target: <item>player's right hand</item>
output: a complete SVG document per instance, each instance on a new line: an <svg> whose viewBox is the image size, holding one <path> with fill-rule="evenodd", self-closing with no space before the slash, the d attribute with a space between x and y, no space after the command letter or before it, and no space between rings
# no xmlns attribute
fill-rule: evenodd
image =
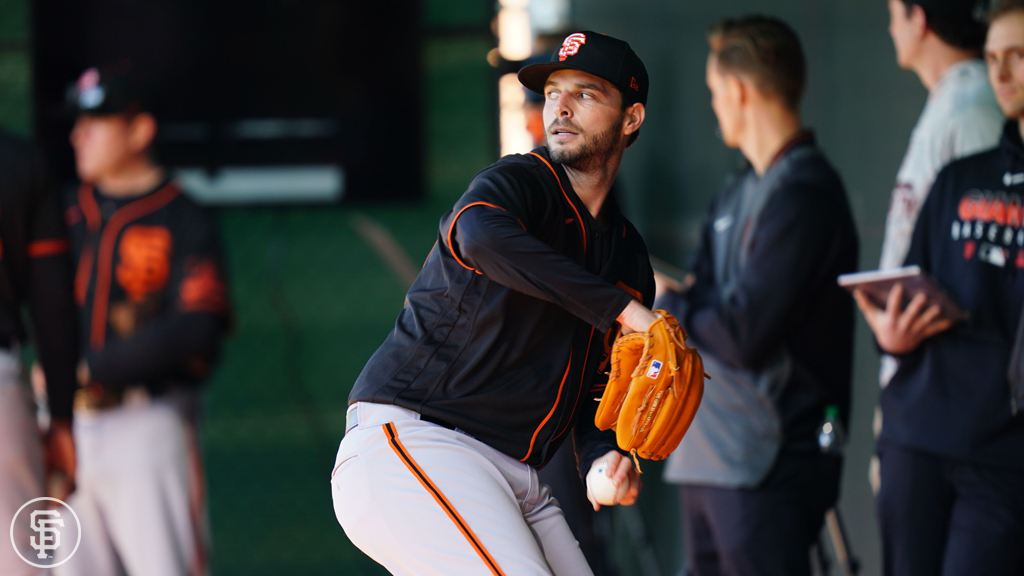
<svg viewBox="0 0 1024 576"><path fill-rule="evenodd" d="M633 332L646 332L648 328L658 317L649 309L644 306L638 301L633 299L623 310L617 318L622 330L622 334L627 334Z"/></svg>
<svg viewBox="0 0 1024 576"><path fill-rule="evenodd" d="M897 283L889 293L885 309L880 308L861 290L854 290L854 297L865 318L875 335L879 347L887 353L897 355L909 353L914 350L926 339L950 328L953 324L952 320L940 318L941 308L937 303L928 307L929 302L926 295L922 293L915 295L905 309L901 307L905 291L902 285Z"/></svg>
<svg viewBox="0 0 1024 576"><path fill-rule="evenodd" d="M642 481L638 472L635 468L632 460L617 450L611 450L592 464L591 469L595 468L602 462L606 463L606 474L611 478L613 485L617 487L628 478L629 486L624 496L617 503L618 505L629 506L635 503L642 487ZM600 510L601 506L588 490L587 497L593 507L594 511Z"/></svg>
<svg viewBox="0 0 1024 576"><path fill-rule="evenodd" d="M77 462L71 422L67 420L56 419L51 422L44 444L45 454L45 471L47 495L64 501L74 489Z"/></svg>

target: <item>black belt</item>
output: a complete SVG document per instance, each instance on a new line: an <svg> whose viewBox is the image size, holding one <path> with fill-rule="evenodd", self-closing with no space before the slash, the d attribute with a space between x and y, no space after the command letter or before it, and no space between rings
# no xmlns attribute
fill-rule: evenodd
<svg viewBox="0 0 1024 576"><path fill-rule="evenodd" d="M435 424L454 431L458 429L456 426L450 423L439 418L421 414L421 420Z"/></svg>

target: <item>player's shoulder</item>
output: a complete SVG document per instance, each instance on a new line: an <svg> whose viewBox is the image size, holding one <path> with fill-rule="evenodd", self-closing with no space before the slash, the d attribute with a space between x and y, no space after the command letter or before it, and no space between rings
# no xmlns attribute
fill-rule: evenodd
<svg viewBox="0 0 1024 576"><path fill-rule="evenodd" d="M545 158L546 151L541 148L527 154L513 154L505 156L481 171L474 177L459 204L483 201L494 203L506 209L517 208L521 210L546 212L548 206L558 198L562 197L562 189L561 178L565 178L564 171L561 176L555 171L561 167Z"/></svg>
<svg viewBox="0 0 1024 576"><path fill-rule="evenodd" d="M178 181L174 180L170 180L166 185L174 190L176 194L174 198L168 205L173 207L177 210L188 213L206 215L209 211L209 209L198 203Z"/></svg>
<svg viewBox="0 0 1024 576"><path fill-rule="evenodd" d="M510 154L503 157L478 173L474 180L485 179L511 181L525 180L531 184L541 183L557 186L559 179L553 163L548 156L546 149L542 147L525 154Z"/></svg>
<svg viewBox="0 0 1024 576"><path fill-rule="evenodd" d="M826 197L837 195L845 196L845 189L840 174L821 148L814 144L805 153L795 157L783 179L788 187L815 195L822 195Z"/></svg>
<svg viewBox="0 0 1024 576"><path fill-rule="evenodd" d="M953 160L944 166L936 176L935 183L947 183L960 182L980 187L998 185L1002 180L1007 172L1003 170L1005 163L1003 156L1007 153L1004 144L998 146Z"/></svg>
<svg viewBox="0 0 1024 576"><path fill-rule="evenodd" d="M171 223L185 227L193 228L199 226L203 227L207 226L211 227L215 226L215 218L212 209L198 203L190 194L176 182L172 180L168 184L176 193L175 197L167 204L165 210Z"/></svg>

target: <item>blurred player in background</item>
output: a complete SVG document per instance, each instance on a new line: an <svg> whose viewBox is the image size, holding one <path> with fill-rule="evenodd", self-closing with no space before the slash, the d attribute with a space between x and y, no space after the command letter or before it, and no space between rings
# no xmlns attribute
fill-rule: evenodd
<svg viewBox="0 0 1024 576"><path fill-rule="evenodd" d="M145 99L126 71L105 72L90 68L69 91L69 102L78 117L70 137L81 185L69 198L66 216L78 265L74 289L80 312L83 355L79 369L80 390L76 398L75 436L80 452L76 493L71 503L82 521L81 549L57 571L63 575L102 576L126 573L131 576L205 574L206 553L202 472L196 434L197 388L209 376L228 323L229 308L217 228L212 216L185 196L154 159L151 150L158 125Z"/></svg>
<svg viewBox="0 0 1024 576"><path fill-rule="evenodd" d="M350 394L349 420L331 477L336 516L351 541L394 574L560 576L592 574L550 491L538 480L536 468L544 466L568 437L573 437L580 470L589 472L595 462L606 464L616 487L628 478L630 485L618 503L634 504L641 485L630 458L617 449L614 433L597 431L594 421L610 344L620 330L645 330L656 317L644 304L653 301L654 283L644 242L608 195L627 146L635 140L645 117L649 81L644 65L626 42L588 31L568 35L550 61L521 69L520 82L545 96L546 145L528 154L507 156L479 173L454 208L442 217L438 241L409 292L396 326L362 371Z"/></svg>
<svg viewBox="0 0 1024 576"><path fill-rule="evenodd" d="M920 212L905 261L930 273L969 315L968 321L953 324L920 293L904 307L902 288L894 288L883 310L858 291L856 298L882 350L900 359L897 370L881 395L882 425L877 447L880 464L880 488L877 501L883 544L883 563L885 576L965 575L1010 576L1024 571L1024 415L1024 382L1008 383L1008 369L1024 302L1024 139L1024 0L999 2L994 10L985 49L989 77L1002 110L1008 118L998 148L952 162L939 173Z"/></svg>
<svg viewBox="0 0 1024 576"><path fill-rule="evenodd" d="M929 92L928 100L912 133L910 143L898 172L886 224L880 267L886 269L901 266L908 250L917 215L939 170L952 160L994 147L998 141L1003 119L988 81L984 62L980 58L986 27L980 0L889 0L890 22L889 31L895 45L897 65L914 72Z"/></svg>
<svg viewBox="0 0 1024 576"><path fill-rule="evenodd" d="M985 37L984 0L888 0L890 19L889 31L895 46L897 63L902 68L912 70L929 92L928 100L912 133L909 145L897 174L887 219L879 267L884 270L902 266L909 247L917 216L939 170L952 160L994 147L998 141L1003 119L987 78L984 62L979 58ZM879 382L883 388L892 377L898 365L894 357L883 354ZM877 458L872 458L870 477L873 490L878 491ZM881 429L881 413L876 411L875 434Z"/></svg>
<svg viewBox="0 0 1024 576"><path fill-rule="evenodd" d="M810 575L810 546L817 541L827 510L837 502L842 458L821 452L816 436L830 405L845 421L850 403L854 318L851 298L836 285L836 277L857 268L858 242L843 183L800 120L799 107L806 83L806 65L799 39L789 25L771 18L756 16L722 21L709 32L708 84L724 144L742 151L748 166L731 177L713 201L691 271L692 282L686 293L663 289L660 274L658 306L677 316L702 355L709 380L693 423L666 466L665 480L680 484L689 571L694 576Z"/></svg>
<svg viewBox="0 0 1024 576"><path fill-rule="evenodd" d="M0 297L0 511L0 520L8 526L21 506L30 500L44 495L44 472L58 472L73 480L76 464L72 428L72 400L75 387L75 366L78 355L76 313L72 297L72 276L68 244L59 201L49 188L40 157L34 148L0 130ZM28 305L32 320L36 354L45 374L50 423L43 450L29 390L21 371L20 345L27 343L22 318L23 305ZM8 543L0 547L0 573L13 576L42 573L18 557L13 547ZM26 530L11 535L27 542L32 533ZM50 496L66 499L67 494L59 493Z"/></svg>

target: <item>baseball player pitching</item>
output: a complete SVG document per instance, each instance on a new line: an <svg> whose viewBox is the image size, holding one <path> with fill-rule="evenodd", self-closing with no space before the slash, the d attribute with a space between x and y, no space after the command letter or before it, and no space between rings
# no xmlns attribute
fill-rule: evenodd
<svg viewBox="0 0 1024 576"><path fill-rule="evenodd" d="M642 62L626 42L585 30L568 36L550 61L523 68L518 75L524 86L543 95L547 145L524 155L509 155L479 173L455 207L441 218L438 240L410 291L394 330L365 366L351 393L347 428L331 478L336 516L352 542L394 574L479 575L592 575L558 505L535 473L572 433L581 472L602 467L616 488L628 480L629 488L612 502L629 506L636 500L641 484L629 457L616 449L615 433L598 431L593 418L605 381L609 346L619 332L644 331L657 318L647 307L655 297L653 275L643 240L608 195L626 148L635 140L645 117L649 78Z"/></svg>

